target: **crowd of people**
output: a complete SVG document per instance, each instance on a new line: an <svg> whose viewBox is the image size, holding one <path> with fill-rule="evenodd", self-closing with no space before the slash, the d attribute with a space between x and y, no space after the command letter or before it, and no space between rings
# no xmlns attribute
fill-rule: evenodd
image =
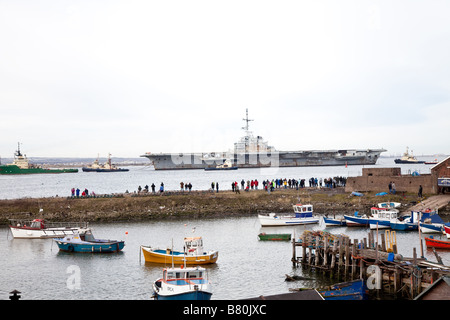
<svg viewBox="0 0 450 320"><path fill-rule="evenodd" d="M306 183L306 179L297 179L277 178L270 181L267 179L262 181L262 188L269 192L282 188L287 189L296 189L303 188L307 187ZM339 176L340 177L328 178L323 179L311 177L308 181L308 186L322 188L322 187L331 188L341 187L346 185L347 178ZM254 189L257 190L260 183L257 179L253 180L247 180L241 179L240 184L236 181L231 183L232 191L238 193L240 192L240 189L245 191L249 191Z"/></svg>
<svg viewBox="0 0 450 320"><path fill-rule="evenodd" d="M81 190L78 188L72 188L71 191L71 196L79 198L80 196L83 197L95 196L95 193L93 192L92 191L90 195L88 189L86 188L80 193Z"/></svg>

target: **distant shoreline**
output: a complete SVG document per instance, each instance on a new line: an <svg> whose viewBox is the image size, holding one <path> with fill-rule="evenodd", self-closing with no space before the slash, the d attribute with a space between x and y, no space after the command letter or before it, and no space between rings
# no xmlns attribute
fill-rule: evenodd
<svg viewBox="0 0 450 320"><path fill-rule="evenodd" d="M61 197L0 200L0 224L7 225L9 219L27 219L42 218L51 221L121 222L130 222L171 219L184 219L217 218L247 216L256 216L258 212L292 213L292 205L300 202L304 204L313 204L315 213L333 215L351 214L357 211L361 213L369 213L370 207L380 202L393 201L403 203L402 212L417 202L417 194L377 196L373 193L368 193L361 197L357 197L345 192L343 186L332 189L325 188L281 189L277 189L269 194L263 190L240 191L239 195L231 191L222 191L218 193L209 191L177 191L153 194L153 193L101 195L90 198L83 198ZM448 205L440 213L449 214L450 209ZM43 213L38 212L42 207Z"/></svg>

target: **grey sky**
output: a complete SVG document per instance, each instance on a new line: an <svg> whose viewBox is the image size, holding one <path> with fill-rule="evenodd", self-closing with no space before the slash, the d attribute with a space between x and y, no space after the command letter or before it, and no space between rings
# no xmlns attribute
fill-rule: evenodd
<svg viewBox="0 0 450 320"><path fill-rule="evenodd" d="M11 157L19 140L27 156L108 156L138 156L146 152L227 151L243 133L245 109L249 109L252 131L280 150L359 148L386 148L384 155L403 153L408 145L416 155L441 153L450 154L450 145L442 131L450 122L450 23L450 1L376 1L245 1L42 1L0 0L0 157Z"/></svg>

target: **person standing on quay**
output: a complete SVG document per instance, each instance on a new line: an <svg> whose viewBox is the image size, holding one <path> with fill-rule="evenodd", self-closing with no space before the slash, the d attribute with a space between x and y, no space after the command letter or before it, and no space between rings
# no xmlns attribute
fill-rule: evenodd
<svg viewBox="0 0 450 320"><path fill-rule="evenodd" d="M419 190L418 194L419 198L422 198L422 192L423 190L422 185L419 186Z"/></svg>
<svg viewBox="0 0 450 320"><path fill-rule="evenodd" d="M220 192L219 191L219 185L217 181L216 183L216 193Z"/></svg>

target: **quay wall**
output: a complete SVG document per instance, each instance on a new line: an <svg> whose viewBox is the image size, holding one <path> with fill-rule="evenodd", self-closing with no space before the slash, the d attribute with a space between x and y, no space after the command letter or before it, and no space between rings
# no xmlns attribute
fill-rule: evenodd
<svg viewBox="0 0 450 320"><path fill-rule="evenodd" d="M351 192L355 191L360 192L389 192L388 184L391 182L395 183L396 192L401 193L405 192L418 194L420 184L423 189L422 193L435 194L437 193L437 177L434 173L430 174L414 175L410 174L402 175L400 169L401 168L363 168L362 172L362 176L352 177L348 177L345 189L346 192Z"/></svg>

